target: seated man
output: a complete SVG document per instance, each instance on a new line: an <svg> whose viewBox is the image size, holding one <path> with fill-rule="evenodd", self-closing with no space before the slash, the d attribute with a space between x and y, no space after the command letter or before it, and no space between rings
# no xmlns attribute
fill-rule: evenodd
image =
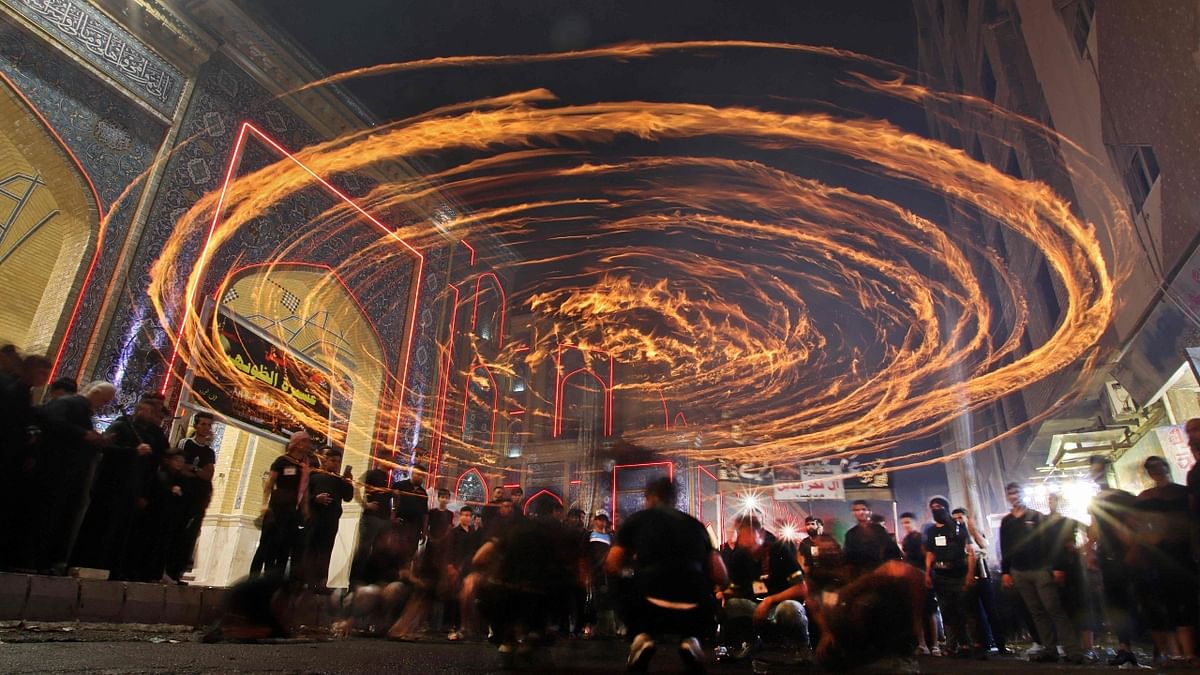
<svg viewBox="0 0 1200 675"><path fill-rule="evenodd" d="M736 546L727 553L725 562L732 584L723 592L722 641L727 645L739 645L735 652L726 654L735 658L743 657L754 651L760 642L769 644L773 651L783 651L784 655L764 656L763 662L776 660L799 661L808 657L808 619L802 601L807 597L801 569L793 549L764 529L757 515L747 514L736 519Z"/></svg>

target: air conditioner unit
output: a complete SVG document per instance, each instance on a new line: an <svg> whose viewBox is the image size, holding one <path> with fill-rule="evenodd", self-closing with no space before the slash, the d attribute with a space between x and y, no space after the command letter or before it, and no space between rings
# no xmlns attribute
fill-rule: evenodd
<svg viewBox="0 0 1200 675"><path fill-rule="evenodd" d="M1104 394L1102 401L1109 417L1115 422L1123 422L1136 420L1139 408L1132 396L1120 383L1114 380L1108 380L1104 386Z"/></svg>

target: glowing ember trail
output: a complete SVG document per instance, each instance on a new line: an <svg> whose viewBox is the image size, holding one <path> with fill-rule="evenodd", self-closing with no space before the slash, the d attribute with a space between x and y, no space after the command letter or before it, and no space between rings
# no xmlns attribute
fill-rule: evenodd
<svg viewBox="0 0 1200 675"><path fill-rule="evenodd" d="M1069 367L1087 372L1114 310L1114 289L1127 263L1105 259L1103 251L1121 251L1130 224L1114 198L1106 243L1046 184L1014 178L956 149L878 119L821 112L779 112L678 102L607 102L562 106L544 89L446 108L323 143L234 178L222 193L205 195L181 220L153 274L152 293L161 322L181 330L195 362L221 368L220 348L194 306L178 315L179 298L194 298L207 273L190 249L212 225L211 251L324 177L373 171L386 163L430 156L458 162L424 179L380 181L360 205L393 227L384 214L428 214L444 192L471 206L473 212L435 225L429 216L376 235L334 272L361 273L389 258L445 244L438 227L466 240L490 231L523 253L546 252L513 264L529 284L508 299L557 329L519 353L515 344L487 364L492 372L511 372L518 358L536 368L566 342L605 351L622 366L615 394L657 402L663 390L674 408L687 410L686 428L626 429L626 438L661 451L686 451L700 457L783 464L846 453L883 452L929 434L961 415ZM1049 130L978 100L903 83L906 73L859 55L803 45L705 42L622 46L564 54L453 58L379 66L322 80L433 67L512 64L584 58L649 58L668 51L739 48L784 50L799 58L836 59L873 73L848 73L843 86L902 105L951 103L971 107L1059 142L1064 153L1079 150ZM949 228L940 212L893 201L896 186L969 216L997 220L1025 256L1044 256L1061 290L1063 313L1051 336L1027 351L1019 346L1026 327L1024 292L1001 253L982 242L979 226ZM339 200L280 247L279 259L315 249L363 216ZM797 169L796 157L856 171L853 190ZM487 462L492 451L447 437L445 453ZM917 455L881 456L878 465L901 468L933 460ZM336 373L334 395L352 392L358 374L349 369ZM453 378L487 379L471 358ZM892 190L861 191L874 181ZM380 279L381 292L402 293Z"/></svg>

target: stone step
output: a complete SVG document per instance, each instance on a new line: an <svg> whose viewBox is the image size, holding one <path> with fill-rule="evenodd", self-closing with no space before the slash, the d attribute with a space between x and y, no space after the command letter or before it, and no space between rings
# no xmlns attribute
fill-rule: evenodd
<svg viewBox="0 0 1200 675"><path fill-rule="evenodd" d="M0 621L17 621L164 624L198 627L210 626L221 612L228 589L202 586L185 586L7 573L0 573Z"/></svg>

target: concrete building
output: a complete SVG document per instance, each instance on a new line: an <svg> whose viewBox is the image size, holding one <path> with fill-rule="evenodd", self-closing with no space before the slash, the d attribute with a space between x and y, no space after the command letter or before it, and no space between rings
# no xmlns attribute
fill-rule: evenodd
<svg viewBox="0 0 1200 675"><path fill-rule="evenodd" d="M1178 426L1198 412L1197 380L1185 348L1199 346L1196 244L1200 236L1196 157L1200 147L1200 63L1196 60L1200 8L1189 2L1126 3L1112 0L914 0L919 27L920 68L928 85L981 97L1050 127L1082 148L1084 155L999 118L982 119L961 109L930 109L929 122L935 136L1014 176L1047 183L1072 203L1078 216L1099 225L1113 220L1101 183L1134 223L1134 237L1115 248L1101 233L1110 265L1124 255L1130 274L1118 285L1118 307L1104 342L1113 356L1086 375L1080 397L1068 409L964 460L947 465L953 500L994 515L1006 510L1001 489L1007 480L1034 481L1036 503L1051 489L1061 489L1079 512L1089 494L1073 486L1089 455L1102 453L1115 460L1117 484L1136 493L1142 486L1140 463L1149 453L1168 456L1179 481L1191 463ZM954 218L956 226L978 228L980 236L1009 260L1012 273L1027 281L1030 318L1022 343L1023 353L1046 338L1061 317L1064 294L1041 258L987 219ZM967 447L1037 416L1073 386L1079 373L1063 371L968 416L941 434L946 451Z"/></svg>

